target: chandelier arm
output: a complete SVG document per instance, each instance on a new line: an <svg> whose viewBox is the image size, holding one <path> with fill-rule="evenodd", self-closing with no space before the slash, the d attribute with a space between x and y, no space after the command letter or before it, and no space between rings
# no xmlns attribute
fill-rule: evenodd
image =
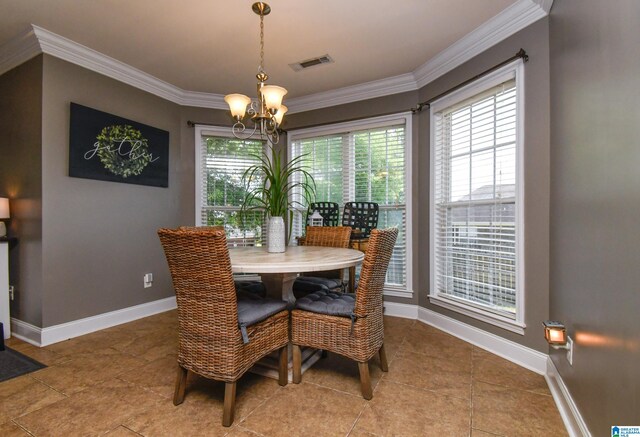
<svg viewBox="0 0 640 437"><path fill-rule="evenodd" d="M232 127L232 132L235 138L242 140L246 140L252 138L255 134L257 130L257 124L255 124L253 129L250 133L245 135L246 129L245 124L241 121L237 121Z"/></svg>

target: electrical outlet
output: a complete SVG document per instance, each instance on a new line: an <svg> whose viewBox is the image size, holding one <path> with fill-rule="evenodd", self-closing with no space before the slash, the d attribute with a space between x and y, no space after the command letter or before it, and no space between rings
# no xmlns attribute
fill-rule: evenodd
<svg viewBox="0 0 640 437"><path fill-rule="evenodd" d="M573 350L574 342L572 338L568 336L567 337L567 354L566 356L568 361L571 366L573 365Z"/></svg>
<svg viewBox="0 0 640 437"><path fill-rule="evenodd" d="M153 281L153 274L151 273L146 273L143 278L144 288L147 288L152 287Z"/></svg>
<svg viewBox="0 0 640 437"><path fill-rule="evenodd" d="M13 301L15 296L15 286L11 285L9 287L9 297L11 301Z"/></svg>

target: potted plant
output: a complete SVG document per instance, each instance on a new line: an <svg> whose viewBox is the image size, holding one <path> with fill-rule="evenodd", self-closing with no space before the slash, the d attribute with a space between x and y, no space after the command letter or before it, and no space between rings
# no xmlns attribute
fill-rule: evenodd
<svg viewBox="0 0 640 437"><path fill-rule="evenodd" d="M244 172L243 177L247 193L244 199L241 210L243 214L249 211L262 210L269 219L267 230L267 252L284 252L291 233L293 219L294 207L306 207L291 195L300 194L309 204L315 196L315 181L309 172L305 169L304 162L306 155L301 155L285 163L280 153L275 150L270 143L261 155L251 155L261 162L251 166ZM288 215L289 224L288 232L285 232L284 217Z"/></svg>

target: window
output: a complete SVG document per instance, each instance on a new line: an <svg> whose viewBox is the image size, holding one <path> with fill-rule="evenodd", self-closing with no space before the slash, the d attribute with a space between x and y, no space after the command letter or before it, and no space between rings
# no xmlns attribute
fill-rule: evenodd
<svg viewBox="0 0 640 437"><path fill-rule="evenodd" d="M224 226L229 246L261 245L263 230L263 216L261 212L251 212L242 217L239 213L246 191L242 176L247 168L259 162L253 155L260 155L264 146L261 140L239 140L230 136L229 129L198 126L196 130L196 160L196 226Z"/></svg>
<svg viewBox="0 0 640 437"><path fill-rule="evenodd" d="M522 178L520 165L522 153L522 62L518 61L476 81L470 85L431 104L432 139L431 144L431 281L430 300L434 303L519 333L524 334L524 295L522 274L523 254L521 242L522 226Z"/></svg>
<svg viewBox="0 0 640 437"><path fill-rule="evenodd" d="M316 201L329 201L338 203L342 209L346 202L355 201L375 202L379 204L379 228L397 226L400 231L387 274L384 294L406 297L411 295L410 207L406 200L411 198L410 152L411 114L403 114L288 132L290 157L306 155L309 169L316 182ZM302 235L306 210L299 210L294 221L294 235ZM302 197L297 199L306 205Z"/></svg>

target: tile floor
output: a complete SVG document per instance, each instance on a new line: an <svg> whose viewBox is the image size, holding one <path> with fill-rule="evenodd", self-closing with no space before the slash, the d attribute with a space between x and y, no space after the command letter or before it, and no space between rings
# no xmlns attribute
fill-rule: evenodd
<svg viewBox="0 0 640 437"><path fill-rule="evenodd" d="M559 436L567 434L543 377L419 322L391 317L385 318L385 341L389 363L389 373L381 372L375 359L371 366L375 397L367 402L360 395L357 365L332 353L303 375L303 383L281 387L273 380L247 373L238 384L236 418L232 428L221 427L223 384L189 376L185 402L176 408L171 401L176 370L176 312L172 311L39 349L16 339L9 339L10 346L48 365L45 369L0 383L0 436L69 436L104 435L120 437L151 436L347 436L360 437L383 436Z"/></svg>

